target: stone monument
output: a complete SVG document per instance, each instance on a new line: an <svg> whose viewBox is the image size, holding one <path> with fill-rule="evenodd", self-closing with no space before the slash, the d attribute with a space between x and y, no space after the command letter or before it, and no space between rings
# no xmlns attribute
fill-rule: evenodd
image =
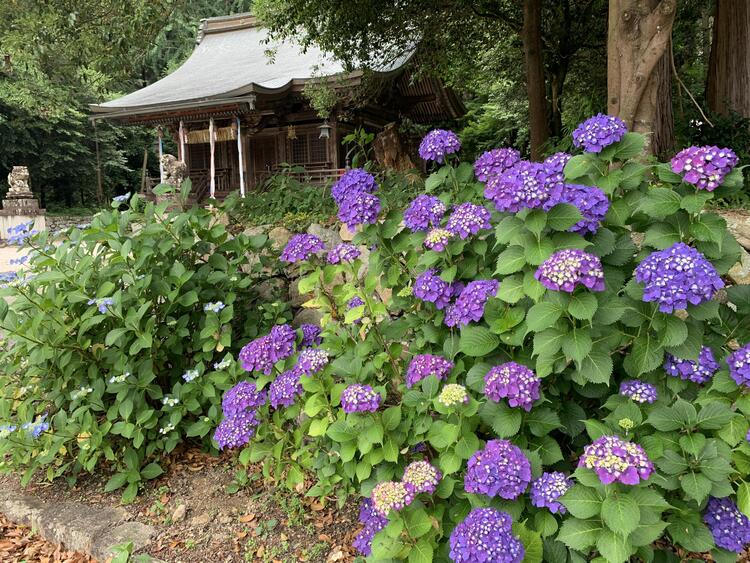
<svg viewBox="0 0 750 563"><path fill-rule="evenodd" d="M164 172L164 183L179 188L183 181L187 178L188 172L185 162L179 160L174 156L170 154L164 154L162 157L161 162Z"/></svg>
<svg viewBox="0 0 750 563"><path fill-rule="evenodd" d="M2 209L0 209L0 240L8 237L8 230L22 223L33 223L33 228L38 231L45 229L45 210L40 208L38 199L36 199L30 188L30 176L27 166L14 166L8 176L9 189L2 203Z"/></svg>

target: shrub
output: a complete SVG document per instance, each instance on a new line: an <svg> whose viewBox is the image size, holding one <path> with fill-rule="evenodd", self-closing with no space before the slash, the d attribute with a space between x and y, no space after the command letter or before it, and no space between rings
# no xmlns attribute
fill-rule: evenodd
<svg viewBox="0 0 750 563"><path fill-rule="evenodd" d="M27 482L38 469L46 469L47 478L93 471L104 462L116 470L106 489L110 490L125 486L124 500L134 498L140 481L160 474L159 457L187 438L204 439L208 446L211 431L221 418L220 396L236 382L240 369L232 358L238 343L287 318L285 306L264 305L258 298L257 283L276 271L276 262L267 251L267 237L229 236L220 220L225 210L167 211L167 203L156 205L134 196L126 206L119 197L109 209L96 214L91 224L71 229L65 241L54 242L46 231L31 237L27 231L18 236L28 238L29 260L20 277L0 291L0 329L6 339L0 378L4 391L0 404L0 451L3 471L25 469L22 481Z"/></svg>
<svg viewBox="0 0 750 563"><path fill-rule="evenodd" d="M645 139L600 116L583 128L593 151L573 156L558 153L543 163L508 162L509 170L496 170L485 186L473 180L471 166L452 155L425 183L450 211L442 220L439 202L422 198L407 215L413 228L440 228L445 248L426 249L425 241L439 238L405 226L401 211L392 210L370 225L372 207L358 208L367 198L344 199L347 219L356 214L364 225L353 243L370 247L369 268L363 272L359 257L331 264L310 251L289 253L305 273L299 291L317 291L310 304L323 310L322 348L330 356L312 372L289 345L277 357L260 356L258 342L248 344L249 372L264 357L266 370L254 380L258 389L284 388L286 403L253 408L253 440L240 454L241 461L263 461L264 472L298 486L309 469L318 479L307 495L344 499L351 492L365 497L360 518L365 525L354 545L374 560L445 561L520 561L579 561L625 562L632 556L651 562L661 537L687 552L711 551L715 560L734 561L733 549L750 541L750 522L735 507L750 515L748 420L748 347L735 351L728 366L724 359L749 338L750 286L723 287L722 277L738 259L740 248L718 215L701 211L706 203L741 184L741 171L717 160L724 184L713 191L698 190L665 164L650 164L640 159ZM607 142L590 143L605 125Z"/></svg>

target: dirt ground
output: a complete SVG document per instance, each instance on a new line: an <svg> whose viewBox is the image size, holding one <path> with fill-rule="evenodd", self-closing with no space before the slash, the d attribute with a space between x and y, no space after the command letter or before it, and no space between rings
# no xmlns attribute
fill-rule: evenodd
<svg viewBox="0 0 750 563"><path fill-rule="evenodd" d="M67 551L60 546L46 541L36 534L29 527L15 524L0 514L0 561L7 563L95 563L95 561L87 556L80 553Z"/></svg>
<svg viewBox="0 0 750 563"><path fill-rule="evenodd" d="M134 503L125 506L130 519L154 525L159 533L144 552L156 558L171 563L259 562L264 563L350 563L356 560L351 544L358 530L356 502L337 510L335 501L325 504L262 481L260 470L250 469L250 484L231 495L227 490L239 466L228 456L214 457L195 450L189 450L162 463L166 473L147 484ZM98 506L120 506L120 493L103 493L106 477L81 479L71 490L62 480L52 484L34 482L25 491L46 500L76 501ZM0 486L18 486L16 478L0 477Z"/></svg>

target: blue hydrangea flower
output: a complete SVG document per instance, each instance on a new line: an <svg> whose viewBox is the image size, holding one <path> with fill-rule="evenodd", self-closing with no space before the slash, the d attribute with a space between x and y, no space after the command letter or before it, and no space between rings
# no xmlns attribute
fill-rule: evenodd
<svg viewBox="0 0 750 563"><path fill-rule="evenodd" d="M300 353L298 358L297 369L302 373L309 376L319 372L327 365L329 360L327 352L325 350L313 348L305 348Z"/></svg>
<svg viewBox="0 0 750 563"><path fill-rule="evenodd" d="M521 160L520 154L517 150L510 148L497 148L485 152L475 161L474 166L475 175L478 181L482 182L486 182L492 177L497 176Z"/></svg>
<svg viewBox="0 0 750 563"><path fill-rule="evenodd" d="M332 264L351 263L361 255L361 251L354 245L347 243L340 243L328 252L327 259L327 263Z"/></svg>
<svg viewBox="0 0 750 563"><path fill-rule="evenodd" d="M332 196L335 202L340 205L343 200L350 195L356 193L374 193L378 188L374 176L364 170L359 168L355 168L347 171L342 175L336 183L334 183L331 189Z"/></svg>
<svg viewBox="0 0 750 563"><path fill-rule="evenodd" d="M555 253L541 264L535 273L535 278L548 289L572 293L577 286L583 286L593 291L604 291L605 287L603 270L600 259L596 256L579 249L563 249Z"/></svg>
<svg viewBox="0 0 750 563"><path fill-rule="evenodd" d="M520 449L507 440L489 440L484 448L474 453L468 462L464 482L466 492L513 500L522 494L528 486L531 480L531 466L529 461Z"/></svg>
<svg viewBox="0 0 750 563"><path fill-rule="evenodd" d="M361 554L366 557L370 555L372 551L371 546L372 540L377 533L386 527L388 522L387 518L379 514L374 510L372 500L368 498L363 498L360 503L359 522L363 524L362 530L358 533L353 543L353 547Z"/></svg>
<svg viewBox="0 0 750 563"><path fill-rule="evenodd" d="M628 485L636 485L642 480L647 480L654 470L654 466L640 445L622 439L617 436L610 436L604 435L585 447L584 451L579 460L578 467L584 467L594 470L603 484L610 484L616 481Z"/></svg>
<svg viewBox="0 0 750 563"><path fill-rule="evenodd" d="M730 173L739 161L738 156L731 149L714 146L691 146L679 152L671 161L671 171L682 175L684 182L695 185L699 189L713 191L722 184L726 175Z"/></svg>
<svg viewBox="0 0 750 563"><path fill-rule="evenodd" d="M532 482L530 490L531 505L541 508L546 507L553 513L565 514L568 510L557 500L573 485L573 481L564 473L560 472L544 472L540 477Z"/></svg>
<svg viewBox="0 0 750 563"><path fill-rule="evenodd" d="M113 197L113 202L120 203L125 203L129 200L131 196L131 195L130 191L128 193Z"/></svg>
<svg viewBox="0 0 750 563"><path fill-rule="evenodd" d="M728 356L727 361L732 379L740 386L750 387L750 344L746 344Z"/></svg>
<svg viewBox="0 0 750 563"><path fill-rule="evenodd" d="M191 382L199 377L199 371L195 369L190 369L192 370L186 370L186 372L182 375L182 379L187 383Z"/></svg>
<svg viewBox="0 0 750 563"><path fill-rule="evenodd" d="M750 520L738 508L734 501L729 498L716 498L710 497L703 518L713 536L716 546L737 553L742 552L750 543Z"/></svg>
<svg viewBox="0 0 750 563"><path fill-rule="evenodd" d="M260 371L269 376L275 363L288 357L293 353L296 333L289 325L275 325L269 334L251 341L240 350L239 357L241 366L247 371Z"/></svg>
<svg viewBox="0 0 750 563"><path fill-rule="evenodd" d="M449 539L450 549L449 556L454 563L522 563L525 553L523 543L512 533L512 519L508 514L493 508L473 508L464 520L455 527Z"/></svg>
<svg viewBox="0 0 750 563"><path fill-rule="evenodd" d="M638 380L628 380L622 382L620 386L619 393L621 395L629 398L635 402L643 404L644 403L654 403L657 399L657 390L654 385Z"/></svg>
<svg viewBox="0 0 750 563"><path fill-rule="evenodd" d="M427 354L420 354L413 357L407 369L406 378L406 387L410 388L429 376L433 375L439 380L445 379L450 373L454 366L454 363L440 356Z"/></svg>
<svg viewBox="0 0 750 563"><path fill-rule="evenodd" d="M350 230L354 230L358 225L367 224L373 224L376 222L381 209L381 204L380 200L377 196L363 192L355 192L344 198L339 204L338 215L338 219L347 226Z"/></svg>
<svg viewBox="0 0 750 563"><path fill-rule="evenodd" d="M362 412L373 412L377 411L380 405L382 398L371 386L357 383L354 383L345 388L341 395L341 403L343 411L348 414Z"/></svg>
<svg viewBox="0 0 750 563"><path fill-rule="evenodd" d="M703 384L710 380L719 368L719 364L715 359L712 350L704 345L699 354L697 361L681 359L667 353L665 358L664 369L667 374L674 377L679 377L684 380L692 381L698 384Z"/></svg>
<svg viewBox="0 0 750 563"><path fill-rule="evenodd" d="M515 213L525 208L539 208L550 198L550 188L548 184L548 171L542 163L520 161L499 175L490 177L484 191L484 196L493 202L498 211Z"/></svg>
<svg viewBox="0 0 750 563"><path fill-rule="evenodd" d="M106 314L110 308L114 305L114 298L94 298L96 299L91 299L86 303L89 305L97 305L98 311L102 314Z"/></svg>
<svg viewBox="0 0 750 563"><path fill-rule="evenodd" d="M404 225L413 232L428 230L430 227L439 225L446 211L445 205L439 198L429 195L423 194L416 197L410 204L404 213Z"/></svg>
<svg viewBox="0 0 750 563"><path fill-rule="evenodd" d="M226 307L224 303L220 301L216 302L211 302L204 304L204 312L211 312L218 313Z"/></svg>
<svg viewBox="0 0 750 563"><path fill-rule="evenodd" d="M515 362L508 362L501 365L492 367L484 377L485 386L484 393L492 401L499 403L505 397L510 407L520 407L527 411L531 410L533 403L540 398L540 391L541 380L531 369Z"/></svg>
<svg viewBox="0 0 750 563"><path fill-rule="evenodd" d="M7 229L8 235L7 240L8 244L21 246L27 242L27 240L38 233L38 231L33 229L34 223L33 221L22 223Z"/></svg>
<svg viewBox="0 0 750 563"><path fill-rule="evenodd" d="M307 234L297 234L292 237L287 244L281 254L280 260L290 263L294 263L307 260L313 255L323 250L325 246L322 240L315 235Z"/></svg>
<svg viewBox="0 0 750 563"><path fill-rule="evenodd" d="M491 228L490 219L490 213L485 207L469 203L464 203L455 206L446 224L446 230L447 230L463 239L476 234L481 230L487 229Z"/></svg>
<svg viewBox="0 0 750 563"><path fill-rule="evenodd" d="M671 313L677 309L686 309L688 304L697 305L711 300L718 289L724 288L724 284L714 266L697 250L680 241L666 249L652 253L638 265L635 271L635 281L645 284L643 300L647 302L658 302L660 312Z"/></svg>
<svg viewBox="0 0 750 563"><path fill-rule="evenodd" d="M260 422L256 411L252 410L244 410L230 415L226 415L215 431L214 438L220 449L241 447L248 443L255 434L256 429Z"/></svg>
<svg viewBox="0 0 750 563"><path fill-rule="evenodd" d="M576 206L584 218L567 230L585 235L591 233L596 233L601 222L608 212L610 205L609 197L598 187L572 184L563 184L560 190L553 189L550 197L543 209L548 210L560 203L564 203Z"/></svg>
<svg viewBox="0 0 750 563"><path fill-rule="evenodd" d="M434 269L429 269L418 276L415 281L413 288L413 295L423 301L434 303L437 309L442 309L448 306L453 295L453 290L451 284L442 280Z"/></svg>
<svg viewBox="0 0 750 563"><path fill-rule="evenodd" d="M621 140L628 131L624 122L618 117L606 115L600 113L588 119L582 123L574 130L572 135L574 146L581 148L588 152L599 153L604 148Z"/></svg>
<svg viewBox="0 0 750 563"><path fill-rule="evenodd" d="M476 280L467 284L454 303L447 308L444 321L447 327L464 326L481 320L484 314L484 308L488 300L492 297L496 295L499 287L499 282L495 280Z"/></svg>
<svg viewBox="0 0 750 563"><path fill-rule="evenodd" d="M434 161L438 163L443 163L447 155L456 153L461 149L461 144L457 135L452 131L440 129L436 129L429 132L422 140L419 147L419 154L422 159L428 161Z"/></svg>
<svg viewBox="0 0 750 563"><path fill-rule="evenodd" d="M300 371L293 369L282 373L273 381L269 387L269 401L272 407L276 409L283 407L291 407L295 402L297 397L303 393L303 389L300 380Z"/></svg>
<svg viewBox="0 0 750 563"><path fill-rule="evenodd" d="M302 340L300 344L301 348L316 346L322 343L321 333L322 331L321 327L313 324L302 324L300 328L302 332Z"/></svg>

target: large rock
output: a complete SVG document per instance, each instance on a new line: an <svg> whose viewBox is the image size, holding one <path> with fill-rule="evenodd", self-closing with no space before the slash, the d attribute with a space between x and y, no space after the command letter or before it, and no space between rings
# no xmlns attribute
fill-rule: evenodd
<svg viewBox="0 0 750 563"><path fill-rule="evenodd" d="M318 223L313 223L308 227L307 233L318 237L325 243L327 248L332 248L342 242L342 237L335 230L324 227Z"/></svg>
<svg viewBox="0 0 750 563"><path fill-rule="evenodd" d="M281 226L277 226L272 229L267 233L274 249L280 252L284 248L289 241L293 234L287 229Z"/></svg>
<svg viewBox="0 0 750 563"><path fill-rule="evenodd" d="M284 278L274 277L263 281L258 284L257 289L260 298L266 301L272 301L280 298L284 299L290 291L289 285Z"/></svg>
<svg viewBox="0 0 750 563"><path fill-rule="evenodd" d="M735 237L738 242L746 249L750 250L750 214L735 210L718 211L718 213L727 221L727 226L730 231Z"/></svg>
<svg viewBox="0 0 750 563"><path fill-rule="evenodd" d="M345 224L342 224L339 230L339 235L342 240L346 242L351 242L357 232L349 230Z"/></svg>
<svg viewBox="0 0 750 563"><path fill-rule="evenodd" d="M313 298L314 294L311 292L300 295L298 287L299 279L294 279L289 285L289 304L293 307L300 307L306 302Z"/></svg>
<svg viewBox="0 0 750 563"><path fill-rule="evenodd" d="M731 268L728 273L729 278L736 284L750 284L750 254L743 249L740 257L740 261Z"/></svg>
<svg viewBox="0 0 750 563"><path fill-rule="evenodd" d="M323 314L319 309L308 309L306 308L299 311L292 321L292 326L296 328L300 327L303 324L313 324L319 326L321 325Z"/></svg>

